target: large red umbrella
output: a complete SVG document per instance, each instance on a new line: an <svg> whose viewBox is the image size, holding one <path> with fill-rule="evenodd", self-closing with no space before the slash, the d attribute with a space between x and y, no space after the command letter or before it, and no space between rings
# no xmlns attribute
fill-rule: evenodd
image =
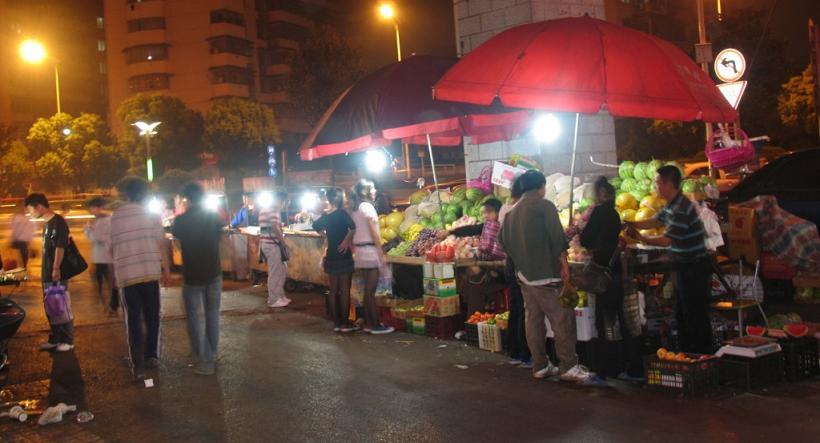
<svg viewBox="0 0 820 443"><path fill-rule="evenodd" d="M412 144L425 144L429 141L432 146L459 146L463 135L472 135L480 144L513 138L526 124L530 112L508 109L498 106L482 106L433 100L431 90L434 83L459 60L452 57L414 56L402 61L385 66L361 79L339 96L329 108L300 147L300 157L304 160L311 160L325 156L349 153L383 147L396 140Z"/></svg>
<svg viewBox="0 0 820 443"><path fill-rule="evenodd" d="M515 27L496 35L464 57L435 84L434 95L435 99L485 105L497 102L509 107L576 113L570 176L574 176L579 113L595 114L604 110L615 116L687 121L699 119L709 122L728 122L737 120L737 114L718 90L711 78L705 73L683 52L671 43L638 31L586 16L546 21Z"/></svg>

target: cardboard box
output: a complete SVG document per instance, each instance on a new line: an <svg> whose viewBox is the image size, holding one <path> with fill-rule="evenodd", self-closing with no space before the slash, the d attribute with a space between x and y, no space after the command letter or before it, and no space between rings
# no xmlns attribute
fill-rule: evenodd
<svg viewBox="0 0 820 443"><path fill-rule="evenodd" d="M457 295L448 297L441 297L426 295L424 297L424 315L434 317L447 317L455 315L460 312L460 299Z"/></svg>
<svg viewBox="0 0 820 443"><path fill-rule="evenodd" d="M597 337L597 329L595 323L595 315L594 308L584 307L586 308L575 308L577 341L588 341Z"/></svg>
<svg viewBox="0 0 820 443"><path fill-rule="evenodd" d="M434 267L435 263L431 262L425 262L423 265L423 277L424 279L435 278L434 275Z"/></svg>
<svg viewBox="0 0 820 443"><path fill-rule="evenodd" d="M424 290L426 295L433 295L441 297L448 297L457 295L456 283L455 279L433 279L424 279Z"/></svg>
<svg viewBox="0 0 820 443"><path fill-rule="evenodd" d="M433 267L433 278L440 279L451 279L455 278L455 268L454 263L435 263Z"/></svg>
<svg viewBox="0 0 820 443"><path fill-rule="evenodd" d="M731 258L736 259L744 257L747 262L754 263L760 258L760 241L757 223L757 218L755 210L751 208L739 206L731 206L729 209L729 230L728 234L729 242L729 249Z"/></svg>
<svg viewBox="0 0 820 443"><path fill-rule="evenodd" d="M393 308L397 306L400 300L395 297L383 295L376 295L375 300L377 306L382 307Z"/></svg>
<svg viewBox="0 0 820 443"><path fill-rule="evenodd" d="M421 317L416 317L412 318L412 322L411 331L414 334L421 335L425 335L425 320L423 316Z"/></svg>

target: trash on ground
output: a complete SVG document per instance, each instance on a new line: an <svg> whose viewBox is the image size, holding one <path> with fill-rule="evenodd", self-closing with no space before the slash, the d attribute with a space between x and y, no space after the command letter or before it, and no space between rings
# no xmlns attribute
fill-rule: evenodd
<svg viewBox="0 0 820 443"><path fill-rule="evenodd" d="M443 348L447 348L447 345L445 344L441 345L438 346L439 349Z"/></svg>
<svg viewBox="0 0 820 443"><path fill-rule="evenodd" d="M0 413L0 418L7 417L14 421L24 422L27 420L28 416L22 407L18 405L13 407L7 412Z"/></svg>
<svg viewBox="0 0 820 443"><path fill-rule="evenodd" d="M95 418L94 414L89 411L82 411L77 414L77 415L76 419L78 423L86 423L91 421Z"/></svg>
<svg viewBox="0 0 820 443"><path fill-rule="evenodd" d="M154 383L153 379L149 378L150 379L145 379L144 382L146 388L150 388L154 387Z"/></svg>
<svg viewBox="0 0 820 443"><path fill-rule="evenodd" d="M65 413L73 412L77 409L75 405L67 405L64 403L59 403L58 405L48 408L43 412L38 421L38 425L46 425L61 422Z"/></svg>
<svg viewBox="0 0 820 443"><path fill-rule="evenodd" d="M467 365L457 364L456 363L455 367L459 369L465 370L469 368Z"/></svg>

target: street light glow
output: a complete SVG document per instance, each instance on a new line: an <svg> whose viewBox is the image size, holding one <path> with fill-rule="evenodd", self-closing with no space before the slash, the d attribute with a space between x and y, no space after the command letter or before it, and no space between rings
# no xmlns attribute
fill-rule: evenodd
<svg viewBox="0 0 820 443"><path fill-rule="evenodd" d="M272 207L274 198L272 192L262 192L256 196L256 202L259 207L263 209L268 209Z"/></svg>
<svg viewBox="0 0 820 443"><path fill-rule="evenodd" d="M388 163L387 157L383 150L378 149L376 150L371 150L366 152L364 162L367 169L372 172L380 172L385 169Z"/></svg>
<svg viewBox="0 0 820 443"><path fill-rule="evenodd" d="M538 117L534 122L532 128L532 133L538 141L545 143L550 143L555 141L561 133L561 126L559 121L554 114L545 114Z"/></svg>
<svg viewBox="0 0 820 443"><path fill-rule="evenodd" d="M393 20L396 15L396 11L392 4L386 3L382 3L378 8L379 15L386 20Z"/></svg>
<svg viewBox="0 0 820 443"><path fill-rule="evenodd" d="M38 64L44 61L47 55L45 48L40 42L32 39L29 39L22 42L19 48L19 55L26 62L34 64Z"/></svg>
<svg viewBox="0 0 820 443"><path fill-rule="evenodd" d="M139 136L156 135L156 131L154 129L162 123L160 122L153 122L149 123L142 121L138 121L132 124L136 127L140 130Z"/></svg>
<svg viewBox="0 0 820 443"><path fill-rule="evenodd" d="M71 129L67 127L62 130L62 134L65 136L69 136L71 133Z"/></svg>

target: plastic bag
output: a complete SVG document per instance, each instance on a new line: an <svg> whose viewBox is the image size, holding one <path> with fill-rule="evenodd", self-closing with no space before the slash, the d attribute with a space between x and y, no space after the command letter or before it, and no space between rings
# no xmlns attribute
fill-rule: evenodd
<svg viewBox="0 0 820 443"><path fill-rule="evenodd" d="M387 263L383 263L380 269L380 275L378 285L376 291L376 296L392 296L392 287L393 283L392 268L391 264Z"/></svg>
<svg viewBox="0 0 820 443"><path fill-rule="evenodd" d="M718 247L723 246L724 242L719 221L716 214L704 204L695 204L697 210L704 226L704 241L706 249L710 251L716 251Z"/></svg>
<svg viewBox="0 0 820 443"><path fill-rule="evenodd" d="M56 282L46 289L44 296L44 306L50 324L55 325L67 324L73 320L73 315L70 302L70 296L65 287Z"/></svg>

